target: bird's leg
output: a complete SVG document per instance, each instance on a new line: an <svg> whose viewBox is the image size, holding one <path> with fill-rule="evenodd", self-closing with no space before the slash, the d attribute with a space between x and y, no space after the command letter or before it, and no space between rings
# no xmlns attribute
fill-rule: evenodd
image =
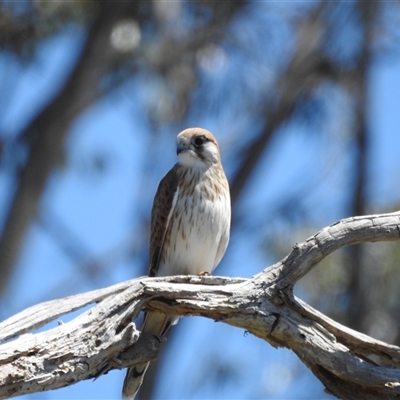
<svg viewBox="0 0 400 400"><path fill-rule="evenodd" d="M210 276L210 273L206 271L203 271L199 273L198 276Z"/></svg>

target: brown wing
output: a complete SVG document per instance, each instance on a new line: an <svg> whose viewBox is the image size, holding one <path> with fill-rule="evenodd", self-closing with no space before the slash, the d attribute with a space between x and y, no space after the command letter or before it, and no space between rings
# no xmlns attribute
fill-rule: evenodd
<svg viewBox="0 0 400 400"><path fill-rule="evenodd" d="M166 232L168 228L169 217L172 209L174 196L178 187L178 179L177 172L178 166L177 164L164 176L159 185L154 199L151 217L150 247L149 264L149 276L156 276L158 270Z"/></svg>

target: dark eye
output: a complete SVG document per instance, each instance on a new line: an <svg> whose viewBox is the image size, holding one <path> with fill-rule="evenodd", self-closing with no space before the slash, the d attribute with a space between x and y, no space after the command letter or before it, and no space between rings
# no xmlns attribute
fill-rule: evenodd
<svg viewBox="0 0 400 400"><path fill-rule="evenodd" d="M194 143L196 147L199 147L204 144L206 140L205 139L203 136L199 136L194 139Z"/></svg>

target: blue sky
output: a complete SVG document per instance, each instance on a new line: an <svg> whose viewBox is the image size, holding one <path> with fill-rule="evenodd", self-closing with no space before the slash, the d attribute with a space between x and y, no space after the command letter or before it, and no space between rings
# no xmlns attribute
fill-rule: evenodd
<svg viewBox="0 0 400 400"><path fill-rule="evenodd" d="M144 95L137 82L131 82L89 108L74 124L67 141L65 164L52 174L41 204L42 215L50 214L50 221L34 222L29 231L6 297L1 301L0 314L3 319L37 302L110 285L143 274L146 256L137 252L147 240L146 221L150 212L152 198L161 177L175 162L175 133L157 137L151 135L140 105ZM276 399L301 398L328 398L321 385L289 350L274 349L264 342L236 328L199 318L189 318L179 322L181 326L170 346L156 393L159 398L272 398ZM296 126L286 128L284 134L275 137L261 164L246 188L247 195L241 198L238 208L244 228L254 230L254 234L247 235L240 231L234 233L226 256L216 274L250 277L276 260L266 258L255 235L269 219L268 209L274 210L282 197L302 188L302 179L309 181L313 189L306 195L316 230L344 216L345 190L350 173L348 158L336 136L327 131L322 138L308 135ZM82 33L78 30L68 30L41 44L34 64L22 66L9 55L0 54L0 69L2 77L8 76L13 83L12 97L0 96L3 111L0 121L1 135L14 135L19 132L58 89L72 66L81 43ZM369 87L370 94L369 113L372 143L370 156L373 162L369 195L375 206L384 208L400 200L398 187L400 143L398 106L400 102L400 58L377 61L371 69ZM29 395L34 399L119 399L124 372L113 371L94 382L88 381L55 391ZM229 178L235 168L234 137L245 123L241 119L235 127L231 127L231 114L198 119L194 115L187 125L206 127L214 131L220 142ZM76 264L49 233L49 226L66 237L72 232L72 246L81 262ZM217 368L220 362L229 371L226 385L206 380L204 367ZM13 189L8 170L0 171L0 203L3 211ZM99 270L94 279L86 277L82 266L94 260ZM332 119L340 123L344 111L333 107L328 110ZM248 226L244 216L250 211L261 216ZM288 252L293 243L287 242ZM101 171L93 160L98 160Z"/></svg>

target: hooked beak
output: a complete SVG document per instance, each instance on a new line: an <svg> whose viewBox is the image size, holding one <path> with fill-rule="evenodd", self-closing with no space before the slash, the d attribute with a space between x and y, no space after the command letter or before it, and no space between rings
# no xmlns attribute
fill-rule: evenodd
<svg viewBox="0 0 400 400"><path fill-rule="evenodd" d="M177 144L177 155L178 155L183 151L188 150L186 143L181 142Z"/></svg>

